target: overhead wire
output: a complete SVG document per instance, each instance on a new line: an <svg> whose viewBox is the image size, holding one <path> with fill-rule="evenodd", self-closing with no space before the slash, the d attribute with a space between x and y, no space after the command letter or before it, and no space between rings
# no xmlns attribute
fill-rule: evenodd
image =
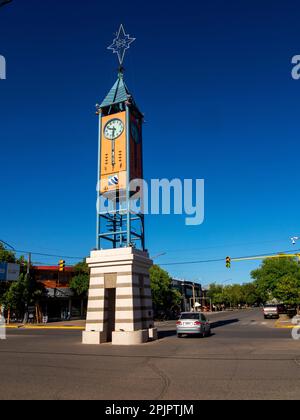
<svg viewBox="0 0 300 420"><path fill-rule="evenodd" d="M29 254L37 256L47 257L54 258L63 258L67 260L83 260L87 257L79 256L71 256L54 254L42 253L33 251L17 250L12 251L14 252L24 254ZM179 262L169 262L159 264L162 266L171 266L195 264L204 264L222 262L225 260L225 256L224 258L218 258L202 260L187 260ZM231 257L232 260L237 259L261 257L268 255L286 254L294 252L300 252L300 249L296 249L279 252L269 253L267 252L263 254L258 255L254 255L235 257ZM43 264L47 265L47 263L38 263Z"/></svg>

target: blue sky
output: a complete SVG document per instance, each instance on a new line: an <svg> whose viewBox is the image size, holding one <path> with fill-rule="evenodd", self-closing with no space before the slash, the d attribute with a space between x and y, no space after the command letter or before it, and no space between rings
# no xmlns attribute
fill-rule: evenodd
<svg viewBox="0 0 300 420"><path fill-rule="evenodd" d="M95 197L97 162L97 122L94 105L102 99L116 80L117 57L107 50L120 23L124 23L126 31L137 38L126 58L126 82L146 117L144 132L145 178L204 178L206 182L205 207L205 223L198 227L186 227L182 216L148 216L147 221L147 244L151 255L167 252L155 262L163 264L176 262L259 254L291 249L290 236L300 234L299 217L300 212L298 155L299 147L300 82L291 78L291 58L300 52L298 21L300 6L297 1L215 0L209 2L155 1L141 3L135 0L127 2L117 0L112 4L93 0L85 1L16 0L0 9L0 53L7 59L7 80L0 82L1 199L0 212L0 237L19 249L60 255L85 256L95 244ZM208 284L213 281L230 283L248 281L250 270L258 266L259 262L235 263L230 271L222 263L165 267L172 275ZM56 262L55 258L34 256L35 262L45 263ZM193 135L187 139L184 134L187 124Z"/></svg>

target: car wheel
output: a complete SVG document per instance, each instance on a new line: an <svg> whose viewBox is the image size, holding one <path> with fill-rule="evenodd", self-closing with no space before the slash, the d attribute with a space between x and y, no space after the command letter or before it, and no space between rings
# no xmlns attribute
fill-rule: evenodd
<svg viewBox="0 0 300 420"><path fill-rule="evenodd" d="M179 338L182 338L182 334L177 334L178 339Z"/></svg>

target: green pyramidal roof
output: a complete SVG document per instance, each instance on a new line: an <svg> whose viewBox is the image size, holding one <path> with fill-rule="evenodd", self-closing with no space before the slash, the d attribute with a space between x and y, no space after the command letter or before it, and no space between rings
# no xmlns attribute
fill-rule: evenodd
<svg viewBox="0 0 300 420"><path fill-rule="evenodd" d="M118 80L116 82L100 106L100 108L102 108L123 102L127 101L130 96L130 94L128 89L123 79L123 74L119 74Z"/></svg>

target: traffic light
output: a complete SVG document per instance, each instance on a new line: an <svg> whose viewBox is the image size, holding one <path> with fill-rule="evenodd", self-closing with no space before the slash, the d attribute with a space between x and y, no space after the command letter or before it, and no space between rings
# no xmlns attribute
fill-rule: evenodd
<svg viewBox="0 0 300 420"><path fill-rule="evenodd" d="M64 272L65 268L65 262L64 260L60 260L59 263L59 272Z"/></svg>
<svg viewBox="0 0 300 420"><path fill-rule="evenodd" d="M228 257L226 259L226 268L229 268L230 270L231 266L231 259L232 258Z"/></svg>

